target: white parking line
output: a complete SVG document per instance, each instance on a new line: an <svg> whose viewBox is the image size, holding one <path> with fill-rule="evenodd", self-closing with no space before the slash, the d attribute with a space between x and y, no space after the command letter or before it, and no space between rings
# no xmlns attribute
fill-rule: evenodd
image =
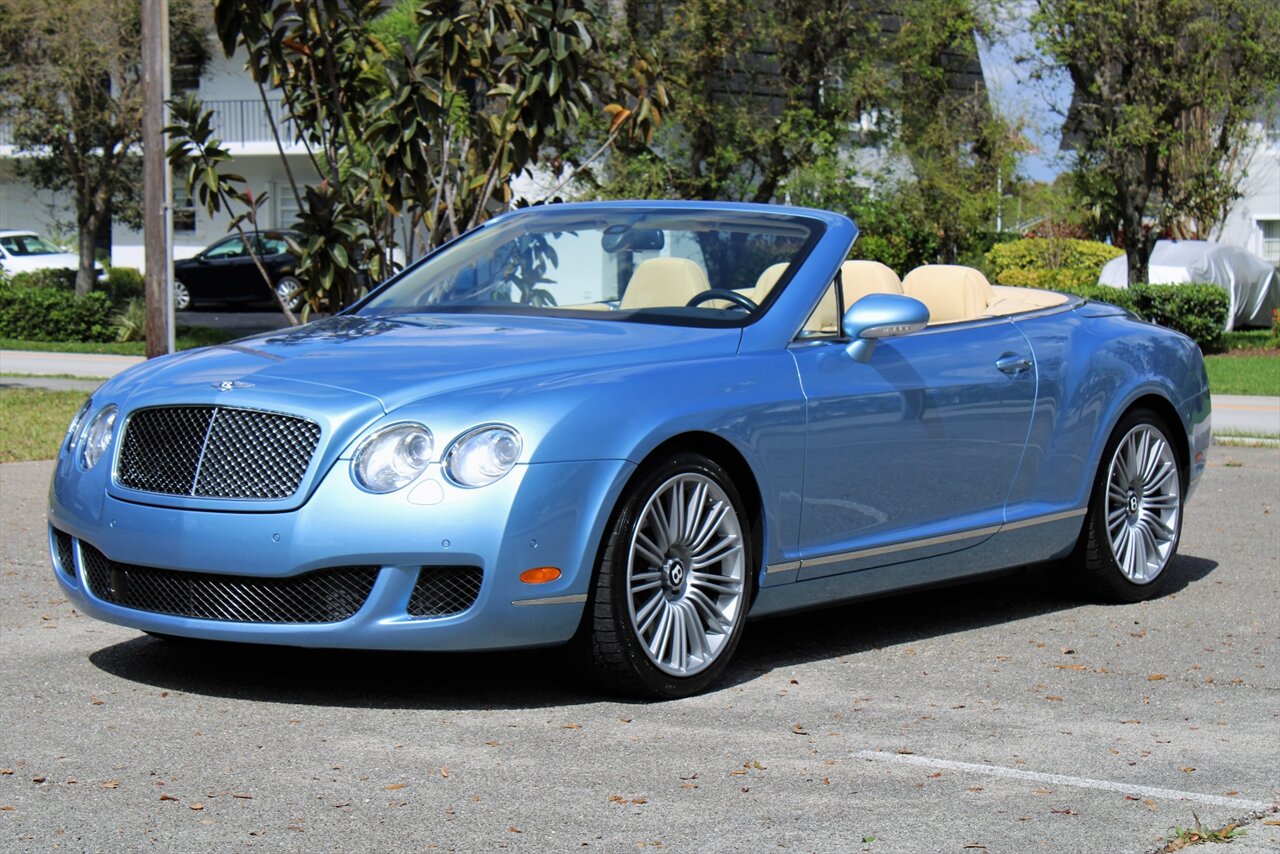
<svg viewBox="0 0 1280 854"><path fill-rule="evenodd" d="M1272 803L1191 792L1063 775L1042 773L1013 768L970 763L915 755L863 750L855 753L855 757L875 761L912 765L1026 781L1108 791L1145 797L1186 800L1253 811L1271 811L1277 807Z"/></svg>

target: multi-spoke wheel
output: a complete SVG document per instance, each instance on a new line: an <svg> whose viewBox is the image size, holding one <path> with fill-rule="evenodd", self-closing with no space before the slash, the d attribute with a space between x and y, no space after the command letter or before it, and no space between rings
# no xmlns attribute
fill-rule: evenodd
<svg viewBox="0 0 1280 854"><path fill-rule="evenodd" d="M628 693L661 697L684 696L699 691L713 681L725 667L742 634L750 590L751 540L741 498L728 476L716 463L698 455L679 453L651 471L630 491L612 525L592 597L590 642L593 672L604 685Z"/></svg>
<svg viewBox="0 0 1280 854"><path fill-rule="evenodd" d="M290 311L295 311L301 306L302 300L301 294L302 290L302 283L295 277L287 275L277 281L275 288L276 295L280 303L287 306Z"/></svg>
<svg viewBox="0 0 1280 854"><path fill-rule="evenodd" d="M173 285L173 294L175 310L180 311L188 309L191 304L191 299L189 291L186 285L179 280L174 280Z"/></svg>
<svg viewBox="0 0 1280 854"><path fill-rule="evenodd" d="M1087 520L1084 559L1087 581L1093 592L1124 601L1136 601L1156 595L1163 586L1167 569L1176 553L1180 532L1184 480L1177 452L1161 420L1148 410L1135 410L1120 422L1107 445L1095 485Z"/></svg>

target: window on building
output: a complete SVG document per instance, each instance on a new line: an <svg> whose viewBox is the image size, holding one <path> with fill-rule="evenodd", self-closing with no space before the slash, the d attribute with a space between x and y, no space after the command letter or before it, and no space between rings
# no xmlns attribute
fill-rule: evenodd
<svg viewBox="0 0 1280 854"><path fill-rule="evenodd" d="M173 229L175 233L190 233L196 231L196 208L190 195L184 188L175 186L173 190Z"/></svg>
<svg viewBox="0 0 1280 854"><path fill-rule="evenodd" d="M299 217L299 211L296 198L289 183L285 182L274 182L272 187L274 203L274 224L276 228L286 229L293 228L296 224Z"/></svg>
<svg viewBox="0 0 1280 854"><path fill-rule="evenodd" d="M1258 223L1261 228L1263 236L1263 256L1273 264L1280 266L1280 219L1275 220L1263 220Z"/></svg>

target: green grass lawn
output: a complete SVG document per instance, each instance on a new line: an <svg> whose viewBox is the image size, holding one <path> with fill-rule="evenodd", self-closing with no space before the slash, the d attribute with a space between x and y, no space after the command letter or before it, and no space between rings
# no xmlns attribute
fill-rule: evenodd
<svg viewBox="0 0 1280 854"><path fill-rule="evenodd" d="M1280 396L1280 351L1276 351L1276 355L1232 355L1226 354L1206 357L1206 366L1209 376L1211 392L1217 394L1232 394Z"/></svg>
<svg viewBox="0 0 1280 854"><path fill-rule="evenodd" d="M14 389L0 389L0 463L48 459L54 458L72 418L88 396L86 392L18 388Z"/></svg>
<svg viewBox="0 0 1280 854"><path fill-rule="evenodd" d="M127 355L142 356L146 354L146 342L102 343L92 342L47 342L0 338L0 349L54 352ZM222 343L238 338L237 334L206 327L180 327L176 330L176 346L179 351Z"/></svg>

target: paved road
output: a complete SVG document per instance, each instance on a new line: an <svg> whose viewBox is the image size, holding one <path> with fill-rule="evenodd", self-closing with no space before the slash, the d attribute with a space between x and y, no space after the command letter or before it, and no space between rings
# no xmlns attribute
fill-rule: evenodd
<svg viewBox="0 0 1280 854"><path fill-rule="evenodd" d="M1143 852L1156 849L1171 827L1246 821L1247 836L1231 845L1232 854L1278 850L1280 814L1262 814L1280 795L1280 577L1276 514L1280 512L1280 450L1213 448L1207 479L1190 504L1172 592L1158 601L1128 606L1083 605L1057 595L1043 571L753 624L723 687L703 696L671 703L619 703L585 693L553 652L466 656L365 654L175 645L79 616L61 597L49 569L43 508L50 463L0 465L0 674L0 850L310 851L459 849L752 851L782 849L888 852L987 851Z"/></svg>

